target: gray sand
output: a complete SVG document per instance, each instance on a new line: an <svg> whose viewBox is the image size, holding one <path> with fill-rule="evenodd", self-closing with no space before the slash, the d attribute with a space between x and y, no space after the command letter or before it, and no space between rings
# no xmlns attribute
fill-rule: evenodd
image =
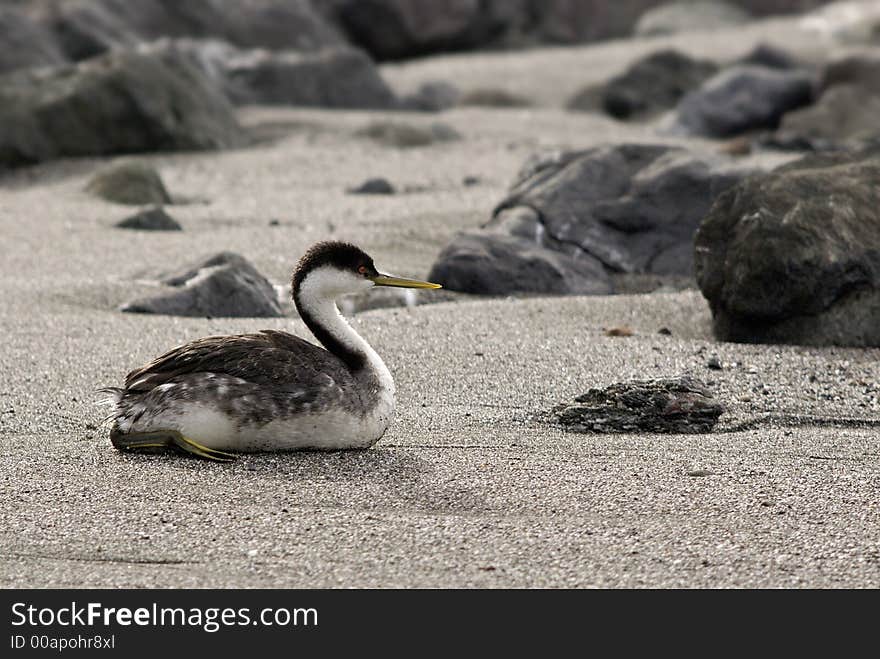
<svg viewBox="0 0 880 659"><path fill-rule="evenodd" d="M619 43L532 53L460 56L385 67L398 89L455 68L461 87L487 85L501 69L519 71L516 93L540 92L542 67L553 61L558 96L534 109L461 109L435 116L395 118L453 125L465 140L398 152L350 135L380 115L366 113L248 109L241 116L248 125L282 137L239 152L140 157L159 168L172 194L190 202L172 209L186 231L173 234L135 233L111 228L132 209L94 200L81 190L102 160L69 160L18 171L0 180L0 333L0 502L0 587L880 587L880 388L880 351L717 344L711 339L706 303L696 291L620 297L471 301L365 312L352 322L386 359L398 383L398 416L385 438L368 452L247 456L228 466L175 457L122 455L111 449L94 389L119 383L125 372L178 343L210 334L281 328L309 336L298 319L204 319L134 316L114 311L117 304L153 289L149 277L223 248L241 252L275 283L283 285L297 256L316 239L353 239L374 256L378 266L402 275L425 276L435 255L457 230L485 221L524 159L537 150L633 139L660 141L648 126L627 127L596 116L565 114L556 102L588 80L568 64L581 57L597 80L623 67ZM628 379L686 373L706 379L729 409L715 433L704 435L573 435L544 424L540 413L588 388ZM807 49L811 42L788 23L769 22L723 38L678 39L697 54L720 42L736 57L766 33ZM347 196L345 189L375 175L424 190L386 197ZM607 337L603 329L623 324L636 330L633 337ZM632 58L669 38L636 44ZM713 354L725 364L719 372L705 367ZM462 186L467 175L480 176L480 186Z"/></svg>

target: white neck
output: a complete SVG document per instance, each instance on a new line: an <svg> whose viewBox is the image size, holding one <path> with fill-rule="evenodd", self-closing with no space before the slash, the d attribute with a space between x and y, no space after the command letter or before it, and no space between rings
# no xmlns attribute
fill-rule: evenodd
<svg viewBox="0 0 880 659"><path fill-rule="evenodd" d="M301 283L297 292L295 301L303 318L314 334L332 352L336 352L331 342L336 342L344 352L362 357L365 367L378 381L380 389L394 396L394 385L392 377L384 362L378 354L352 327L341 314L334 299L346 293L351 293L351 282L346 282L348 286L347 290L339 290L339 272L332 270L327 271L319 269L307 276ZM356 280L358 285L367 290L373 286L372 282ZM322 331L332 340L328 346L327 337L321 337ZM345 357L341 354L336 356Z"/></svg>

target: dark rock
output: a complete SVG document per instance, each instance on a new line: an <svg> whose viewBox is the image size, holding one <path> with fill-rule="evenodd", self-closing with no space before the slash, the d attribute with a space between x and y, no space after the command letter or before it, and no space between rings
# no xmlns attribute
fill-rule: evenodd
<svg viewBox="0 0 880 659"><path fill-rule="evenodd" d="M164 279L174 283L175 289L150 298L136 300L122 306L121 310L127 312L164 314L181 316L234 317L280 317L282 312L273 286L244 258L234 254L221 253L189 268L183 274Z"/></svg>
<svg viewBox="0 0 880 659"><path fill-rule="evenodd" d="M480 178L476 176L465 176L462 180L462 184L467 187L470 187L478 185L482 182Z"/></svg>
<svg viewBox="0 0 880 659"><path fill-rule="evenodd" d="M412 58L438 52L490 48L516 48L541 44L574 44L630 36L638 19L646 10L657 7L663 0L630 0L614 2L607 0L320 0L315 6L342 27L351 42L365 49L375 58L380 60ZM757 16L780 13L792 13L813 7L827 0L735 0L734 4ZM700 28L734 25L742 15L731 18L736 8L725 13L726 20L707 23L706 11L701 12ZM675 32L683 26L692 25L695 12L686 7L686 19L673 19L672 28Z"/></svg>
<svg viewBox="0 0 880 659"><path fill-rule="evenodd" d="M814 105L786 114L783 118L776 136L778 144L805 144L816 150L828 149L847 142L867 141L880 136L880 93L872 93L864 87L853 84L842 84L833 86L826 90Z"/></svg>
<svg viewBox="0 0 880 659"><path fill-rule="evenodd" d="M391 195L395 193L394 187L384 178L372 178L365 181L360 185L348 191L352 194L368 194Z"/></svg>
<svg viewBox="0 0 880 659"><path fill-rule="evenodd" d="M171 199L158 173L154 168L142 163L130 161L124 161L109 166L96 174L89 182L85 190L94 195L115 203L134 205L156 204L160 205L170 203Z"/></svg>
<svg viewBox="0 0 880 659"><path fill-rule="evenodd" d="M287 105L364 109L396 109L400 107L399 101L381 77L375 64L361 51L349 48L326 49L316 52L242 50L223 40L185 39L164 39L141 46L139 51L169 59L184 60L216 83L233 103L240 104Z"/></svg>
<svg viewBox="0 0 880 659"><path fill-rule="evenodd" d="M421 84L415 92L401 99L401 106L406 109L427 112L440 112L455 106L459 101L461 94L460 90L453 84L443 81L431 81Z"/></svg>
<svg viewBox="0 0 880 659"><path fill-rule="evenodd" d="M225 251L211 256L172 272L161 275L159 281L164 285L178 287L183 286L189 281L196 277L202 269L210 268L214 268L218 266L232 266L236 268L245 269L252 267L249 261L237 253Z"/></svg>
<svg viewBox="0 0 880 659"><path fill-rule="evenodd" d="M674 107L682 96L689 91L698 87L718 70L718 66L709 61L693 59L674 50L664 50L653 53L631 65L625 72L609 80L601 94L601 104L606 113L620 119L647 118ZM569 103L569 108L576 109L577 102L584 103L584 91Z"/></svg>
<svg viewBox="0 0 880 659"><path fill-rule="evenodd" d="M123 219L115 225L120 228L153 231L182 231L182 226L161 208L156 207L143 210L130 217Z"/></svg>
<svg viewBox="0 0 880 659"><path fill-rule="evenodd" d="M806 157L767 174L749 178L720 196L701 225L695 239L695 267L698 283L711 308L715 337L727 341L827 345L880 346L880 151L857 154L836 154Z"/></svg>
<svg viewBox="0 0 880 659"><path fill-rule="evenodd" d="M80 61L106 53L112 50L124 50L133 48L143 37L135 32L127 23L127 19L122 3L111 0L69 0L54 4L46 19L46 25L55 35L61 49L67 57L75 61ZM148 0L146 2L128 3L128 9L136 11L155 7L155 3Z"/></svg>
<svg viewBox="0 0 880 659"><path fill-rule="evenodd" d="M490 88L484 88L470 90L462 95L459 101L459 105L466 106L497 107L527 107L532 105L531 101L524 97L502 89Z"/></svg>
<svg viewBox="0 0 880 659"><path fill-rule="evenodd" d="M517 293L570 294L606 294L611 292L610 279L598 260L585 255L576 259L566 254L542 248L534 243L517 236L484 232L469 231L460 233L438 256L428 276L429 280L442 284L446 289L486 295L504 295Z"/></svg>
<svg viewBox="0 0 880 659"><path fill-rule="evenodd" d="M679 0L670 2L644 12L636 24L634 33L639 36L652 36L682 32L711 30L739 25L749 21L750 15L739 7L717 0Z"/></svg>
<svg viewBox="0 0 880 659"><path fill-rule="evenodd" d="M759 66L776 69L787 70L800 68L801 64L788 52L769 44L761 43L746 55L737 61L738 65L749 66Z"/></svg>
<svg viewBox="0 0 880 659"><path fill-rule="evenodd" d="M613 384L603 389L594 388L579 396L573 402L559 405L553 409L554 420L573 432L623 432L627 433L644 432L685 434L708 433L713 429L724 409L704 383L690 376L683 376L675 378L625 382Z"/></svg>
<svg viewBox="0 0 880 659"><path fill-rule="evenodd" d="M247 141L230 105L211 82L195 68L180 60L169 60L132 53L119 53L89 60L76 65L7 74L0 79L0 164L14 165L36 162L64 156L78 156L155 151L212 149L242 145Z"/></svg>
<svg viewBox="0 0 880 659"><path fill-rule="evenodd" d="M789 71L752 66L727 69L708 80L702 87L687 94L678 105L675 130L689 134L713 137L729 137L749 130L760 129L775 129L784 113L811 103L813 96L813 82L810 74L800 71Z"/></svg>
<svg viewBox="0 0 880 659"><path fill-rule="evenodd" d="M434 123L429 126L425 126L391 121L378 121L369 124L363 128L356 131L357 136L370 138L386 146L402 148L425 146L440 142L452 141L462 139L458 132L449 125L441 123Z"/></svg>
<svg viewBox="0 0 880 659"><path fill-rule="evenodd" d="M211 36L223 39L243 48L262 48L276 50L316 51L328 48L341 48L347 46L347 41L339 30L319 12L315 10L315 3L311 0L237 0L233 3L213 1L222 17L222 32L212 25L208 25L206 30L192 36ZM192 0L174 3L181 8L185 4L190 4ZM234 4L234 9L227 5Z"/></svg>
<svg viewBox="0 0 880 659"><path fill-rule="evenodd" d="M858 55L853 55L832 61L823 69L818 87L821 93L836 85L855 85L862 88L867 92L880 94L880 53L874 54L863 53Z"/></svg>
<svg viewBox="0 0 880 659"><path fill-rule="evenodd" d="M338 30L320 14L316 12L309 0L245 0L235 3L234 11L222 0L138 0L134 3L115 0L67 0L54 4L45 21L55 33L63 49L71 59L81 60L113 50L129 49L139 43L167 37L174 38L188 37L221 39L245 48L287 49L304 51L343 46L345 42Z"/></svg>
<svg viewBox="0 0 880 659"><path fill-rule="evenodd" d="M692 275L692 241L695 230L716 196L748 174L747 170L733 168L695 156L680 148L660 145L627 144L559 154L527 164L510 193L481 232L467 232L456 237L440 255L432 271L436 282L463 292L486 293L493 286L504 286L504 292L591 293L611 292L609 273L650 273L660 275ZM539 264L548 271L540 277L518 277L508 271L524 259Z"/></svg>
<svg viewBox="0 0 880 659"><path fill-rule="evenodd" d="M497 41L516 24L525 18L525 2L506 0L488 0L481 2L466 0L433 0L429 2L413 2L409 0L342 0L334 3L333 14L352 42L367 50L377 59L382 60L410 58L435 52L469 49Z"/></svg>
<svg viewBox="0 0 880 659"><path fill-rule="evenodd" d="M605 0L542 0L538 2L530 2L527 7L528 17L524 30L532 41L540 43L571 44L631 36L634 24L645 9L655 6L659 0L628 0L624 2L609 2Z"/></svg>
<svg viewBox="0 0 880 659"><path fill-rule="evenodd" d="M12 8L0 7L0 74L19 69L63 64L67 59L60 50L51 32L32 20L24 14Z"/></svg>
<svg viewBox="0 0 880 659"><path fill-rule="evenodd" d="M230 82L234 102L254 104L316 106L333 108L392 109L400 106L394 94L381 77L373 61L362 51L347 48L327 50L311 53L251 51L225 62L225 72Z"/></svg>
<svg viewBox="0 0 880 659"><path fill-rule="evenodd" d="M709 358L706 365L708 369L715 370L723 370L723 365L721 361L717 355L713 355L713 356Z"/></svg>

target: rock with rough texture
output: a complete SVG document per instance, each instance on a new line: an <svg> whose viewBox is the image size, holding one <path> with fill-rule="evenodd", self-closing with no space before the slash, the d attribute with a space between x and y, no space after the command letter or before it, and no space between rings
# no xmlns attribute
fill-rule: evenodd
<svg viewBox="0 0 880 659"><path fill-rule="evenodd" d="M737 6L718 0L677 0L643 12L634 28L634 33L639 36L652 36L682 32L713 30L743 24L750 20L749 14Z"/></svg>
<svg viewBox="0 0 880 659"><path fill-rule="evenodd" d="M720 195L700 227L695 240L695 267L698 283L711 308L715 336L726 341L823 345L880 346L880 153L876 150L859 154L809 156L764 175L752 177Z"/></svg>
<svg viewBox="0 0 880 659"><path fill-rule="evenodd" d="M597 433L620 432L628 433L645 432L683 434L707 433L712 431L724 409L704 383L690 376L681 376L675 378L635 381L616 383L602 389L594 388L575 398L573 402L557 405L552 412L553 419L568 430L585 433L593 432Z"/></svg>
<svg viewBox="0 0 880 659"><path fill-rule="evenodd" d="M451 126L447 124L436 122L426 126L392 121L377 121L357 130L355 134L360 137L366 137L386 146L401 148L419 147L461 139L460 134Z"/></svg>
<svg viewBox="0 0 880 659"><path fill-rule="evenodd" d="M127 229L155 231L182 231L182 226L160 207L154 207L143 210L116 223L116 227Z"/></svg>
<svg viewBox="0 0 880 659"><path fill-rule="evenodd" d="M124 161L110 165L93 176L86 187L86 191L105 200L121 204L138 205L154 204L159 205L171 203L171 198L165 187L161 178L157 171L149 165L132 161Z"/></svg>
<svg viewBox="0 0 880 659"><path fill-rule="evenodd" d="M248 141L230 104L202 73L184 61L132 53L119 53L49 70L15 72L0 78L0 164L15 165L37 162L59 157L159 151L213 149L243 145Z"/></svg>
<svg viewBox="0 0 880 659"><path fill-rule="evenodd" d="M164 273L159 277L159 281L164 285L177 287L183 286L188 281L196 277L202 269L213 268L219 266L233 266L237 268L247 269L248 267L252 267L249 261L235 252L223 251L185 266L169 273Z"/></svg>
<svg viewBox="0 0 880 659"><path fill-rule="evenodd" d="M587 255L576 258L564 253L543 248L531 241L515 235L472 231L459 233L439 254L428 276L429 280L439 283L447 289L485 295L505 295L518 293L565 294L608 294L612 290L609 277L598 260Z"/></svg>
<svg viewBox="0 0 880 659"><path fill-rule="evenodd" d="M438 283L457 291L487 293L487 285L478 273L485 270L487 279L504 278L505 292L517 291L558 293L610 292L609 273L647 273L665 276L690 276L692 272L692 241L695 230L716 196L746 176L751 171L733 167L722 161L701 158L675 146L625 144L557 154L528 163L507 198L496 209L493 217L481 231L459 234L439 256L432 273ZM524 281L506 271L515 269L519 252L525 252L529 260L548 259L562 275Z"/></svg>
<svg viewBox="0 0 880 659"><path fill-rule="evenodd" d="M197 317L280 317L282 313L274 287L246 259L234 253L221 253L186 268L181 272L164 278L163 283L170 284L173 289L156 296L136 300L121 306L122 311L136 313L147 313Z"/></svg>
<svg viewBox="0 0 880 659"><path fill-rule="evenodd" d="M647 118L674 107L684 94L698 87L716 72L719 67L710 61L694 59L674 50L661 50L653 53L633 63L626 71L608 81L601 93L601 106L607 114L620 119L632 119ZM568 106L572 109L578 109L577 98L582 98L582 91L580 96L576 96Z"/></svg>
<svg viewBox="0 0 880 659"><path fill-rule="evenodd" d="M12 8L0 7L0 74L19 69L58 65L68 61L57 44L52 33L22 13Z"/></svg>
<svg viewBox="0 0 880 659"><path fill-rule="evenodd" d="M776 128L780 119L785 113L811 103L813 96L813 80L809 73L797 70L792 71L753 66L738 66L725 70L708 80L702 87L687 94L678 105L674 130L688 134L712 137L727 137L751 130Z"/></svg>
<svg viewBox="0 0 880 659"><path fill-rule="evenodd" d="M880 94L873 94L864 87L851 84L840 84L829 88L814 105L786 114L783 118L779 129L774 137L778 143L809 145L812 149L819 150L837 147L846 142L859 142L873 140L880 136Z"/></svg>
<svg viewBox="0 0 880 659"><path fill-rule="evenodd" d="M355 194L369 194L390 195L395 193L394 187L385 178L369 178L360 185L350 189L348 193Z"/></svg>
<svg viewBox="0 0 880 659"><path fill-rule="evenodd" d="M174 38L188 37L221 39L245 48L287 49L304 51L343 46L345 42L338 30L317 11L309 0L237 0L233 3L226 0L139 0L135 2L124 0L67 0L55 4L46 17L46 24L55 34L63 50L71 59L81 60L113 50L129 49L139 43L167 37Z"/></svg>

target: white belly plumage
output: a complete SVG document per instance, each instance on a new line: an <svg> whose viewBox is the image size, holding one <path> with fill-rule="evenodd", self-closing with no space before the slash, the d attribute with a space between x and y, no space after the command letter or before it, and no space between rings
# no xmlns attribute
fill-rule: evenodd
<svg viewBox="0 0 880 659"><path fill-rule="evenodd" d="M163 429L176 430L187 437L211 449L248 452L298 450L306 449L329 450L368 448L380 439L389 425L394 411L394 397L382 397L371 411L361 416L342 409L330 409L277 419L261 424L241 424L226 413L207 404L194 402L179 406L174 412L143 418L128 429L134 433Z"/></svg>

